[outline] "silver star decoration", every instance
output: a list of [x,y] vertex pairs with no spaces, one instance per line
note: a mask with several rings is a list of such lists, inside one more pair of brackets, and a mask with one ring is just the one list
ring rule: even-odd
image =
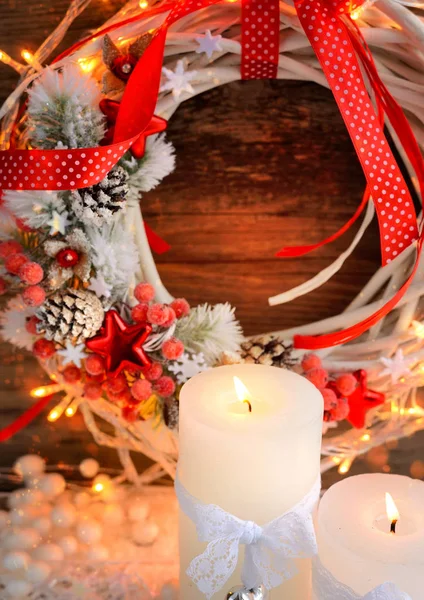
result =
[[90,284],[88,289],[94,292],[99,298],[103,297],[108,298],[111,296],[111,285],[107,284],[103,276],[100,274],[90,279]]
[[86,353],[84,344],[74,345],[70,342],[66,342],[66,347],[58,351],[58,354],[63,357],[63,364],[67,364],[72,363],[76,366],[80,368],[81,366],[81,361],[86,358],[87,354]]
[[391,377],[392,384],[397,383],[402,376],[410,374],[411,372],[407,365],[403,352],[400,347],[396,352],[392,358],[381,357],[380,361],[386,368],[379,375],[390,375]]
[[206,30],[205,34],[202,36],[194,38],[200,46],[194,51],[197,53],[205,53],[209,60],[214,52],[224,50],[220,44],[222,37],[221,35],[213,36],[212,35],[210,30]]
[[162,71],[168,81],[167,81],[161,86],[160,91],[171,91],[175,100],[178,100],[183,92],[193,94],[194,90],[190,83],[190,81],[197,75],[197,71],[185,71],[183,60],[179,60],[174,71],[173,71],[163,66]]
[[64,235],[66,231],[66,229],[71,223],[68,217],[67,213],[59,213],[56,211],[52,211],[52,217],[47,223],[48,226],[50,226],[50,235],[53,235],[57,233]]

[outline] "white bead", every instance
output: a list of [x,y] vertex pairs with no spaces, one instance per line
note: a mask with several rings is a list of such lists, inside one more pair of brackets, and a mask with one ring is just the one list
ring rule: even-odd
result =
[[31,559],[28,553],[20,551],[14,551],[16,552],[11,552],[4,555],[3,560],[3,567],[10,571],[18,570],[27,568],[29,564]]
[[75,506],[80,507],[84,507],[91,503],[91,495],[86,492],[79,492],[75,495],[74,500],[74,502]]
[[51,543],[47,543],[39,546],[33,553],[33,557],[38,560],[45,561],[60,561],[64,559],[64,553],[62,549],[59,545]]
[[79,468],[80,472],[82,476],[89,479],[94,478],[98,474],[99,468],[99,463],[95,459],[91,458],[87,458],[80,463]]
[[41,561],[34,561],[30,563],[25,573],[25,576],[28,581],[34,584],[39,584],[44,582],[49,576],[51,572],[51,567],[48,563]]
[[38,514],[37,509],[25,505],[14,509],[10,513],[10,521],[13,526],[19,526],[27,524],[31,521],[32,522]]
[[123,509],[117,504],[107,504],[103,509],[101,515],[103,522],[112,525],[116,526],[122,524],[125,518],[125,514]]
[[139,522],[140,521],[145,521],[150,511],[150,507],[148,501],[135,499],[135,502],[130,507],[128,511],[128,515],[130,520]]
[[51,498],[56,497],[63,493],[66,487],[66,482],[62,475],[55,473],[51,473],[43,476],[38,483],[38,487],[47,497]]
[[57,543],[63,551],[65,555],[69,556],[76,553],[78,549],[78,541],[74,536],[70,535],[66,535],[59,539]]
[[141,545],[149,545],[153,543],[156,539],[159,533],[159,529],[156,523],[150,522],[145,523],[137,522],[132,525],[131,530],[131,535],[134,542]]
[[87,544],[92,544],[99,541],[101,538],[103,533],[102,528],[96,521],[92,520],[87,520],[80,523],[77,527],[77,536],[80,541]]
[[60,504],[53,508],[51,514],[52,523],[58,527],[65,528],[69,528],[76,522],[77,512],[75,508],[72,504]]
[[52,528],[52,524],[51,520],[47,517],[43,516],[40,516],[32,521],[31,526],[35,529],[43,536],[47,534],[51,529]]
[[8,495],[7,500],[8,507],[12,509],[21,506],[24,502],[23,497],[24,499],[24,496],[25,490],[16,490]]
[[3,544],[3,548],[11,550],[29,550],[35,548],[39,543],[41,539],[39,532],[34,529],[30,528],[17,528],[8,533],[5,538]]
[[95,561],[104,561],[108,560],[109,556],[109,552],[108,548],[102,545],[92,545],[88,550],[86,555],[87,559]]
[[5,587],[5,591],[8,596],[12,598],[23,598],[28,596],[32,592],[33,588],[32,584],[28,582],[21,580],[12,580],[7,583]]
[[8,512],[3,510],[0,510],[0,532],[2,531],[9,525],[10,521],[10,517]]
[[16,461],[13,467],[15,473],[26,479],[26,478],[40,475],[44,472],[45,468],[45,462],[40,456],[32,454],[28,454],[21,457]]
[[45,502],[46,498],[42,491],[38,489],[27,489],[23,491],[21,498],[21,504],[34,507],[34,506],[38,506]]

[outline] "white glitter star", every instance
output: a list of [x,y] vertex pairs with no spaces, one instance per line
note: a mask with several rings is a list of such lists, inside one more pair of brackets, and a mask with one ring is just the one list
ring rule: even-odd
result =
[[84,344],[80,344],[75,346],[70,342],[66,342],[66,347],[58,351],[58,354],[63,357],[63,364],[67,364],[72,363],[77,367],[81,367],[81,361],[87,357]]
[[184,383],[189,379],[202,372],[209,370],[211,367],[206,363],[204,355],[202,353],[196,354],[188,354],[184,353],[178,360],[168,365],[168,370],[172,372],[176,377],[178,383]]
[[111,286],[105,282],[104,277],[100,274],[90,279],[90,284],[88,289],[94,292],[99,298],[102,297],[109,298],[111,295]]
[[50,235],[53,235],[57,233],[64,235],[67,227],[71,224],[68,218],[67,213],[63,213],[61,214],[56,211],[53,211],[51,219],[47,223],[48,226],[50,226]]
[[165,67],[162,68],[163,73],[168,80],[161,86],[160,91],[171,91],[175,100],[178,100],[183,92],[193,94],[194,90],[189,82],[197,75],[197,71],[185,71],[183,61],[179,60],[174,71],[170,70]]
[[213,36],[212,35],[210,30],[206,30],[205,35],[194,38],[198,42],[199,46],[195,51],[197,53],[205,53],[209,60],[214,52],[223,50],[220,44],[222,37],[221,35]]
[[402,376],[410,374],[410,370],[407,365],[403,352],[400,347],[396,352],[393,358],[388,358],[384,357],[380,358],[380,362],[386,367],[383,371],[381,371],[380,375],[390,375],[392,383],[393,384],[397,383]]

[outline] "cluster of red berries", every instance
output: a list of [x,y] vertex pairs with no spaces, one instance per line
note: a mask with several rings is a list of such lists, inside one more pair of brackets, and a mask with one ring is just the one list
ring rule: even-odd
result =
[[[190,311],[190,307],[188,303],[185,299],[176,299],[170,304],[152,303],[155,293],[154,287],[148,283],[140,283],[135,287],[134,294],[138,304],[132,308],[131,314],[133,321],[137,323],[148,323],[159,328],[168,329],[178,320],[188,315]],[[174,336],[163,343],[161,350],[164,357],[169,360],[176,360],[181,357],[184,351],[184,344]]]
[[[42,268],[38,263],[30,261],[28,257],[24,255],[22,245],[14,240],[8,240],[0,243],[0,257],[4,262],[4,266],[7,272],[11,275],[17,276],[26,287],[22,294],[23,301],[28,306],[35,307],[39,306],[44,302],[46,295],[44,289],[38,284],[44,279],[44,273]],[[7,283],[4,278],[0,278],[0,294],[4,294],[7,290]]]
[[357,380],[353,374],[347,373],[340,375],[335,378],[330,378],[328,371],[322,367],[321,359],[316,355],[312,354],[306,354],[302,360],[301,365],[304,372],[304,376],[320,390],[324,399],[324,419],[326,422],[333,421],[341,421],[347,418],[349,411],[349,405],[347,399],[355,390],[357,386]]

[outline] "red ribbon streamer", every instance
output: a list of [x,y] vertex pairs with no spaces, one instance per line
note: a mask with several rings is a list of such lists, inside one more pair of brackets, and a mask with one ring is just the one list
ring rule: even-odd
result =
[[48,404],[52,400],[53,395],[45,397],[41,399],[32,406],[19,417],[15,421],[9,425],[0,430],[0,442],[4,442],[12,437],[36,418]]
[[241,44],[242,48],[241,75],[243,80],[256,79],[272,79],[277,77],[279,54],[279,33],[280,25],[279,0],[244,0],[242,4],[241,24],[242,28],[242,35]]

